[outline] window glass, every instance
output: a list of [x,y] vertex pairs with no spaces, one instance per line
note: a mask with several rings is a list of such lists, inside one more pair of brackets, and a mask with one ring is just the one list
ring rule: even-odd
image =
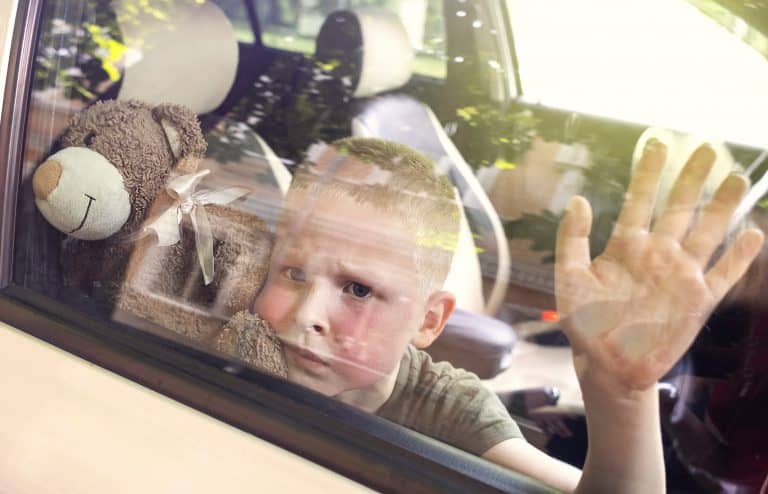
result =
[[721,2],[680,0],[637,3],[629,1],[602,1],[586,2],[509,0],[509,4],[524,94],[529,101],[622,120],[687,130],[707,138],[726,140],[754,146],[764,146],[768,100],[763,89],[768,82],[768,62],[765,55],[765,36],[742,21],[722,15]]
[[[708,16],[739,38],[745,43],[753,48],[763,55],[768,56],[768,39],[765,34],[758,29],[751,25],[741,17],[719,3],[708,0],[690,0],[690,3],[695,6]],[[744,7],[748,9],[756,7],[748,4]]]
[[239,41],[245,43],[253,43],[255,39],[254,33],[245,3],[241,0],[215,0],[215,2],[227,16],[232,23]]
[[414,64],[414,73],[437,78],[444,78],[446,74],[445,31],[442,2],[438,0],[422,0],[412,1],[390,0],[302,0],[298,2],[271,1],[255,2],[262,20],[262,36],[264,44],[271,47],[311,54],[315,49],[314,41],[326,16],[332,12],[343,9],[355,9],[372,7],[390,9],[399,16],[408,32],[416,57]]
[[[766,254],[758,239],[766,227],[768,153],[755,136],[764,131],[762,117],[723,119],[730,109],[764,108],[765,96],[749,93],[753,79],[710,77],[698,47],[673,34],[672,22],[715,56],[723,50],[758,66],[765,58],[721,26],[705,9],[678,2],[665,2],[669,18],[595,2],[584,12],[570,4],[509,1],[509,15],[485,1],[374,2],[254,1],[255,27],[245,1],[170,0],[161,2],[58,0],[44,3],[28,108],[14,254],[15,283],[106,322],[104,330],[138,329],[225,358],[233,374],[247,365],[297,384],[298,394],[346,410],[338,401],[439,440],[449,455],[455,447],[480,456],[519,438],[574,467],[585,466],[587,401],[603,406],[642,394],[654,406],[629,410],[661,422],[669,490],[692,493],[715,485],[751,488],[762,483],[768,441],[750,440],[765,432]],[[372,47],[345,38],[351,15],[337,10],[373,6],[397,11],[404,29],[385,10]],[[500,43],[514,35],[525,97],[500,102],[498,84],[512,83]],[[419,51],[419,72],[435,76],[410,80],[411,66],[367,64],[371,52]],[[646,37],[626,39],[630,26],[661,17],[670,30],[656,29],[655,51],[630,63],[623,53],[645,53]],[[654,90],[675,95],[674,102],[643,99]],[[337,32],[317,37],[319,27],[330,15]],[[485,457],[506,466],[515,463],[500,450]],[[703,140],[695,134],[707,133],[709,144],[684,165]],[[262,33],[265,44],[246,43],[252,31]],[[692,72],[678,79],[675,59]]]
[[[17,240],[23,248],[17,259],[16,279],[22,284],[71,303],[85,311],[171,337],[178,333],[198,343],[225,322],[234,308],[245,309],[247,296],[256,292],[264,273],[258,269],[268,255],[271,236],[265,222],[273,220],[280,193],[263,150],[265,143],[241,124],[222,118],[202,132],[197,117],[222,102],[233,82],[238,60],[237,40],[243,37],[245,16],[246,3],[182,1],[150,4],[142,2],[50,2],[44,7],[41,34],[37,45],[23,169],[22,211],[35,212],[31,224],[21,220]],[[242,273],[254,286],[237,286],[243,297],[235,304],[216,299],[227,273],[208,267],[220,263],[220,256],[228,256],[231,269],[243,261],[246,242],[252,245],[253,265]],[[169,250],[138,252],[151,236],[160,236],[163,213],[174,216]],[[190,241],[201,248],[189,259],[168,254]],[[196,82],[204,63],[210,63],[210,71],[229,72],[229,78],[210,75]],[[181,214],[179,194],[198,212],[192,227],[189,212]],[[175,298],[187,306],[176,314],[160,300]],[[177,64],[186,49],[198,52],[194,63]],[[184,190],[172,188],[172,178],[180,176],[192,181]],[[221,192],[208,202],[201,202],[199,188]],[[242,231],[226,242],[221,233],[235,224]],[[199,23],[205,23],[209,39],[199,37]],[[171,98],[185,107],[166,106],[164,102]],[[207,270],[199,286],[191,280]],[[177,81],[188,76],[192,90]],[[94,151],[78,157],[85,147]],[[157,311],[157,304],[172,312]],[[130,101],[122,94],[131,90]],[[134,153],[144,148],[142,158]]]

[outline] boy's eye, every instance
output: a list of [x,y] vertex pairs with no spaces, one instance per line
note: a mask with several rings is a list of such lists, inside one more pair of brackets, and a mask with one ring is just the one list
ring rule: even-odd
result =
[[366,285],[356,282],[350,282],[344,287],[344,291],[352,295],[357,298],[361,298],[361,299],[370,297],[372,293],[372,289]]
[[303,282],[306,281],[306,275],[301,269],[293,267],[288,267],[283,270],[283,275],[287,278],[293,281]]

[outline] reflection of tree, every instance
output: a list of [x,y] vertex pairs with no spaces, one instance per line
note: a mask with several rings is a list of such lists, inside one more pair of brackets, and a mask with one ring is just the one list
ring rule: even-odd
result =
[[202,118],[202,126],[206,129],[205,136],[208,145],[206,157],[214,160],[223,165],[235,165],[234,169],[240,168],[244,169],[248,180],[263,184],[274,185],[275,179],[269,168],[264,150],[255,133],[245,123],[226,119],[217,119],[212,116]]
[[540,119],[536,118],[531,110],[525,109],[519,111],[505,110],[497,103],[481,103],[456,109],[456,115],[461,123],[459,131],[453,138],[469,163],[476,169],[485,166],[499,165],[503,168],[513,166],[530,147],[533,140],[538,134],[538,127],[541,123]]
[[[300,162],[309,144],[320,141],[329,142],[338,138],[348,136],[351,131],[350,117],[345,110],[350,101],[350,87],[332,74],[335,64],[331,62],[321,63],[298,53],[277,60],[266,73],[262,74],[252,87],[227,115],[227,119],[244,123],[271,145],[276,153],[289,165]],[[217,160],[232,159],[242,146],[232,146],[227,141],[221,149],[216,143],[209,151]],[[231,137],[223,136],[229,141]]]
[[67,98],[92,102],[118,81],[129,50],[128,45],[142,46],[142,40],[125,40],[120,26],[135,28],[149,19],[160,21],[169,29],[173,28],[171,9],[182,1],[192,5],[199,4],[200,0],[121,0],[119,24],[116,11],[117,2],[113,0],[88,0],[80,2],[45,2],[39,41],[35,59],[33,89],[38,90],[53,88],[61,89]]
[[423,42],[425,50],[431,52],[435,55],[445,55],[445,45],[446,41],[445,26],[445,22],[442,1],[429,0],[427,8],[426,19]]
[[44,10],[35,62],[33,89],[40,90],[56,87],[62,89],[67,98],[88,101],[93,101],[98,93],[119,77],[110,61],[110,55],[117,55],[117,46],[122,45],[116,20],[108,0],[95,1],[81,3],[81,8],[64,8],[60,2],[48,2]]
[[[469,162],[476,166],[495,166],[502,169],[513,169],[530,147],[535,138],[567,144],[583,144],[589,149],[589,162],[587,168],[579,169],[584,178],[584,185],[580,193],[588,199],[593,208],[593,234],[590,239],[593,252],[602,252],[617,216],[629,177],[633,149],[642,129],[621,125],[616,123],[585,119],[537,107],[527,108],[502,108],[497,104],[486,103],[458,108],[457,113],[460,125],[454,140]],[[506,222],[505,227],[508,237],[530,239],[533,251],[550,253],[546,261],[553,261],[556,231],[561,216],[545,210],[538,213],[525,213],[520,218]]]

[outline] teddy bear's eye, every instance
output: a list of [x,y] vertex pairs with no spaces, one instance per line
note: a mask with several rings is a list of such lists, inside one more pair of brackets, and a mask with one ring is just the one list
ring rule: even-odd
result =
[[91,132],[84,137],[84,143],[86,146],[90,146],[95,138],[95,133]]

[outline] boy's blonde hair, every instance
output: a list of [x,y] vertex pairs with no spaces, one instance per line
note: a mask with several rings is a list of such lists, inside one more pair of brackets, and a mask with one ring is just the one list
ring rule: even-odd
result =
[[350,197],[362,204],[370,205],[402,222],[413,235],[415,240],[414,259],[423,291],[428,294],[441,289],[447,275],[458,240],[460,221],[460,213],[453,186],[445,176],[438,174],[435,165],[429,158],[406,146],[385,140],[369,138],[346,138],[314,151],[295,173],[287,198],[288,204],[294,191]]

